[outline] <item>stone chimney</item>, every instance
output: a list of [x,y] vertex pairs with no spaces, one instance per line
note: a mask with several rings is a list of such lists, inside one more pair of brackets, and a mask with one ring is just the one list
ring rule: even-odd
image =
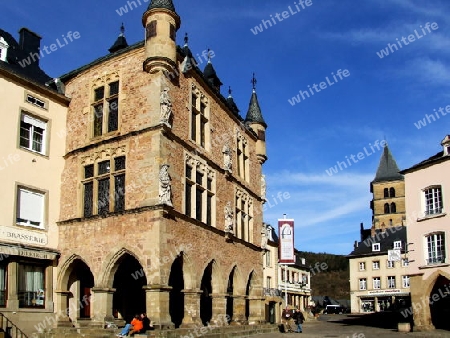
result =
[[19,31],[20,38],[19,41],[19,45],[23,52],[26,57],[30,55],[35,55],[34,60],[35,60],[32,64],[38,67],[39,66],[40,50],[40,43],[41,37],[27,28],[21,28]]

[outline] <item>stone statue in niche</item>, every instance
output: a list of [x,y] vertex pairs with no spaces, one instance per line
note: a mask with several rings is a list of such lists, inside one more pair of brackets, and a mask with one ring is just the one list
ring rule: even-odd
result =
[[266,182],[265,175],[262,175],[261,178],[261,199],[262,197],[263,201],[264,201],[268,200],[266,198]]
[[227,202],[227,203],[224,209],[225,224],[224,228],[224,232],[233,234],[234,232],[234,213],[231,204],[231,202]]
[[231,173],[232,169],[232,152],[229,146],[228,145],[224,145],[222,151],[222,152],[224,155],[224,165],[223,169],[228,172]]
[[169,206],[173,206],[171,199],[171,179],[168,170],[170,166],[167,164],[163,164],[161,167],[159,175],[159,202],[160,204],[164,204]]
[[171,128],[170,121],[172,114],[172,105],[169,94],[169,88],[165,87],[161,93],[160,98],[160,106],[161,110],[160,115],[160,123],[164,124]]

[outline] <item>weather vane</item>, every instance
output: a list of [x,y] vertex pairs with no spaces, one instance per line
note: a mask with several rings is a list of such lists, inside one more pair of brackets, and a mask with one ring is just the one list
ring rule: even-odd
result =
[[255,73],[253,73],[253,76],[251,82],[253,87],[251,88],[254,90],[256,89],[256,85],[257,81],[255,77]]

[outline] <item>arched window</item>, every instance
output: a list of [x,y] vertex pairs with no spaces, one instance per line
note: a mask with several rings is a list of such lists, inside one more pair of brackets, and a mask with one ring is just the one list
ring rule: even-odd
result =
[[391,198],[395,197],[395,190],[392,186],[389,191],[389,194]]
[[388,203],[387,202],[384,206],[384,212],[385,214],[389,214],[390,212],[390,208]]
[[384,188],[384,198],[388,198],[389,196],[389,192],[388,188]]
[[390,209],[391,213],[396,213],[396,204],[395,203],[391,203]]

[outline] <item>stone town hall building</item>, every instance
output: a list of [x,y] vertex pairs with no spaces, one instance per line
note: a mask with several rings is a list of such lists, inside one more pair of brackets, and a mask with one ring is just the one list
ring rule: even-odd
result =
[[[128,319],[136,313],[146,311],[158,328],[179,327],[219,322],[228,314],[232,323],[258,323],[264,321],[264,306],[262,290],[261,240],[263,189],[262,165],[266,160],[265,131],[267,126],[262,116],[254,86],[246,119],[241,118],[231,96],[225,98],[220,92],[222,84],[210,61],[202,72],[196,65],[188,46],[177,47],[175,42],[180,19],[171,0],[152,0],[142,19],[146,34],[146,41],[128,46],[122,33],[111,48],[109,54],[63,76],[67,96],[72,98],[68,110],[65,161],[62,177],[61,210],[59,226],[59,248],[60,253],[55,302],[56,312],[69,308],[71,325],[102,325],[105,320]],[[69,318],[59,317],[58,326],[69,325]]]

